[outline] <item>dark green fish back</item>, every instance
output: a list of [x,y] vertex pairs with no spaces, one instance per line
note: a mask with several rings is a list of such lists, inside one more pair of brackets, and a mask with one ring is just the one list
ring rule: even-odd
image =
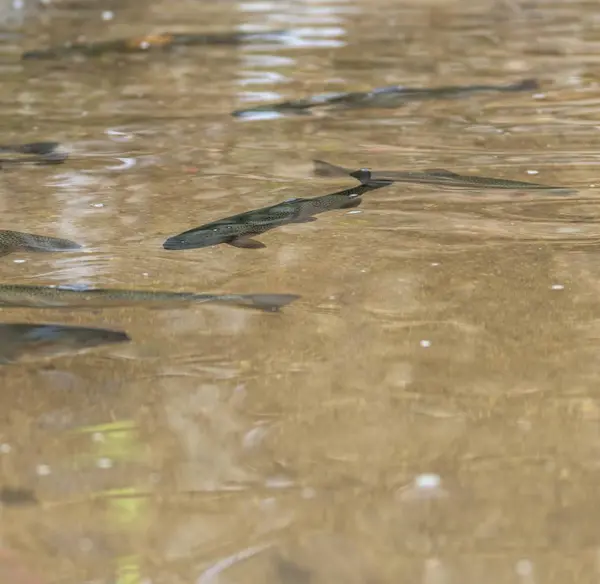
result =
[[434,168],[421,171],[372,171],[365,169],[360,169],[355,171],[320,160],[314,160],[314,173],[318,176],[332,176],[349,175],[363,183],[378,182],[399,182],[445,186],[461,188],[512,189],[547,190],[560,191],[564,193],[573,193],[572,189],[522,181],[517,181],[508,179],[467,175],[461,175],[446,169]]
[[60,308],[111,307],[134,306],[145,307],[167,307],[193,303],[219,303],[268,311],[275,311],[299,298],[299,296],[290,294],[227,294],[223,295],[160,291],[105,289],[81,289],[65,287],[18,285],[0,284],[0,306],[16,306],[37,308],[52,307]]
[[280,38],[287,31],[281,30],[260,32],[245,32],[203,33],[192,34],[188,33],[172,33],[166,32],[143,35],[136,37],[94,42],[67,42],[62,45],[45,49],[34,50],[23,52],[21,58],[24,60],[60,58],[72,54],[77,54],[89,56],[97,56],[112,52],[121,53],[131,53],[155,51],[165,51],[177,46],[212,45],[236,45]]
[[370,91],[320,94],[311,97],[259,105],[254,107],[233,111],[232,115],[236,117],[242,117],[256,113],[265,112],[283,113],[290,112],[302,113],[309,109],[322,107],[338,109],[361,108],[391,108],[401,106],[411,101],[417,101],[433,99],[446,99],[466,96],[479,93],[531,91],[539,88],[537,81],[533,79],[526,79],[516,83],[505,85],[496,85],[446,86],[430,88],[415,88],[399,86],[392,86],[377,88]]

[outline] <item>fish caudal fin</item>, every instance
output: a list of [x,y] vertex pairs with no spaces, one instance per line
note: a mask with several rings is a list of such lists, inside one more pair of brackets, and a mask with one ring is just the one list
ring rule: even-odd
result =
[[314,175],[324,177],[344,177],[350,175],[350,170],[343,167],[338,166],[334,165],[322,160],[317,160],[313,160],[314,168]]

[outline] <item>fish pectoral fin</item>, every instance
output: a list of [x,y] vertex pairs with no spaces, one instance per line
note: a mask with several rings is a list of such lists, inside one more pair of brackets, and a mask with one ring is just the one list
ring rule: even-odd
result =
[[255,249],[266,248],[266,245],[259,241],[246,237],[238,237],[227,242],[229,245],[240,248],[249,249]]
[[291,223],[306,223],[318,221],[316,217],[306,217],[304,218],[300,218],[296,219]]
[[342,205],[341,204],[340,209],[344,209],[353,208],[359,206],[362,202],[362,198],[360,197],[356,197],[351,199],[350,199]]
[[433,168],[431,169],[425,169],[423,173],[436,176],[442,176],[454,177],[459,176],[458,174],[453,172],[446,169]]

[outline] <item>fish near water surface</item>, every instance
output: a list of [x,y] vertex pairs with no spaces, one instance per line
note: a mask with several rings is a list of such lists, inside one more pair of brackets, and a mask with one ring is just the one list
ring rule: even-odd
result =
[[330,194],[312,198],[296,198],[287,200],[277,204],[249,211],[202,225],[169,238],[162,244],[165,250],[181,250],[207,247],[224,243],[236,247],[250,249],[264,248],[266,244],[250,238],[281,226],[294,223],[304,223],[316,221],[315,215],[328,211],[353,208],[361,204],[364,193],[387,186],[392,183],[371,181],[371,182]]
[[83,247],[79,244],[70,240],[28,233],[9,230],[0,230],[0,256],[19,251],[28,251],[48,253],[48,252],[71,251],[77,250]]
[[181,46],[218,45],[229,45],[233,46],[265,40],[277,39],[283,35],[286,31],[277,30],[273,31],[255,32],[195,33],[176,33],[162,32],[121,39],[93,42],[67,42],[61,45],[44,49],[27,51],[22,54],[23,60],[60,58],[72,54],[78,54],[88,56],[97,56],[108,53],[135,53],[155,51],[166,51]]
[[393,86],[378,88],[364,92],[346,92],[321,94],[311,97],[266,104],[239,110],[232,112],[233,117],[244,117],[259,113],[310,113],[310,110],[319,108],[328,109],[375,108],[396,108],[410,102],[437,99],[454,99],[482,93],[500,93],[526,91],[533,91],[539,89],[539,83],[533,79],[526,79],[515,83],[506,85],[485,85],[443,86],[431,88],[415,88],[400,86]]
[[0,145],[0,166],[15,164],[23,164],[27,163],[38,164],[59,164],[64,162],[68,157],[67,151],[60,148],[59,142],[33,142],[21,144],[10,144]]
[[34,492],[30,489],[14,487],[0,487],[0,504],[7,507],[23,506],[37,504],[38,500]]
[[124,332],[107,329],[51,324],[10,323],[0,324],[0,363],[4,364],[27,361],[31,361],[81,352],[101,345],[123,343],[131,341],[130,337]]
[[363,183],[382,181],[437,185],[460,188],[539,190],[559,191],[564,194],[576,192],[572,189],[527,182],[498,178],[469,175],[461,175],[445,169],[426,169],[422,171],[372,171],[364,168],[357,170],[337,166],[321,160],[314,160],[314,172],[317,176],[332,177],[351,176]]
[[301,297],[291,294],[201,294],[180,292],[89,288],[82,288],[63,286],[44,286],[0,284],[0,307],[61,308],[101,308],[122,307],[175,308],[183,305],[209,303],[215,303],[270,312],[274,312]]

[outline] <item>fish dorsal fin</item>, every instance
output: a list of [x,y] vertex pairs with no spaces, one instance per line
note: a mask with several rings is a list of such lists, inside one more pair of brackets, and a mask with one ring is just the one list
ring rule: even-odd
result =
[[445,176],[448,177],[454,177],[459,176],[458,174],[453,172],[446,169],[434,168],[430,169],[425,169],[424,172],[426,174],[443,177]]

